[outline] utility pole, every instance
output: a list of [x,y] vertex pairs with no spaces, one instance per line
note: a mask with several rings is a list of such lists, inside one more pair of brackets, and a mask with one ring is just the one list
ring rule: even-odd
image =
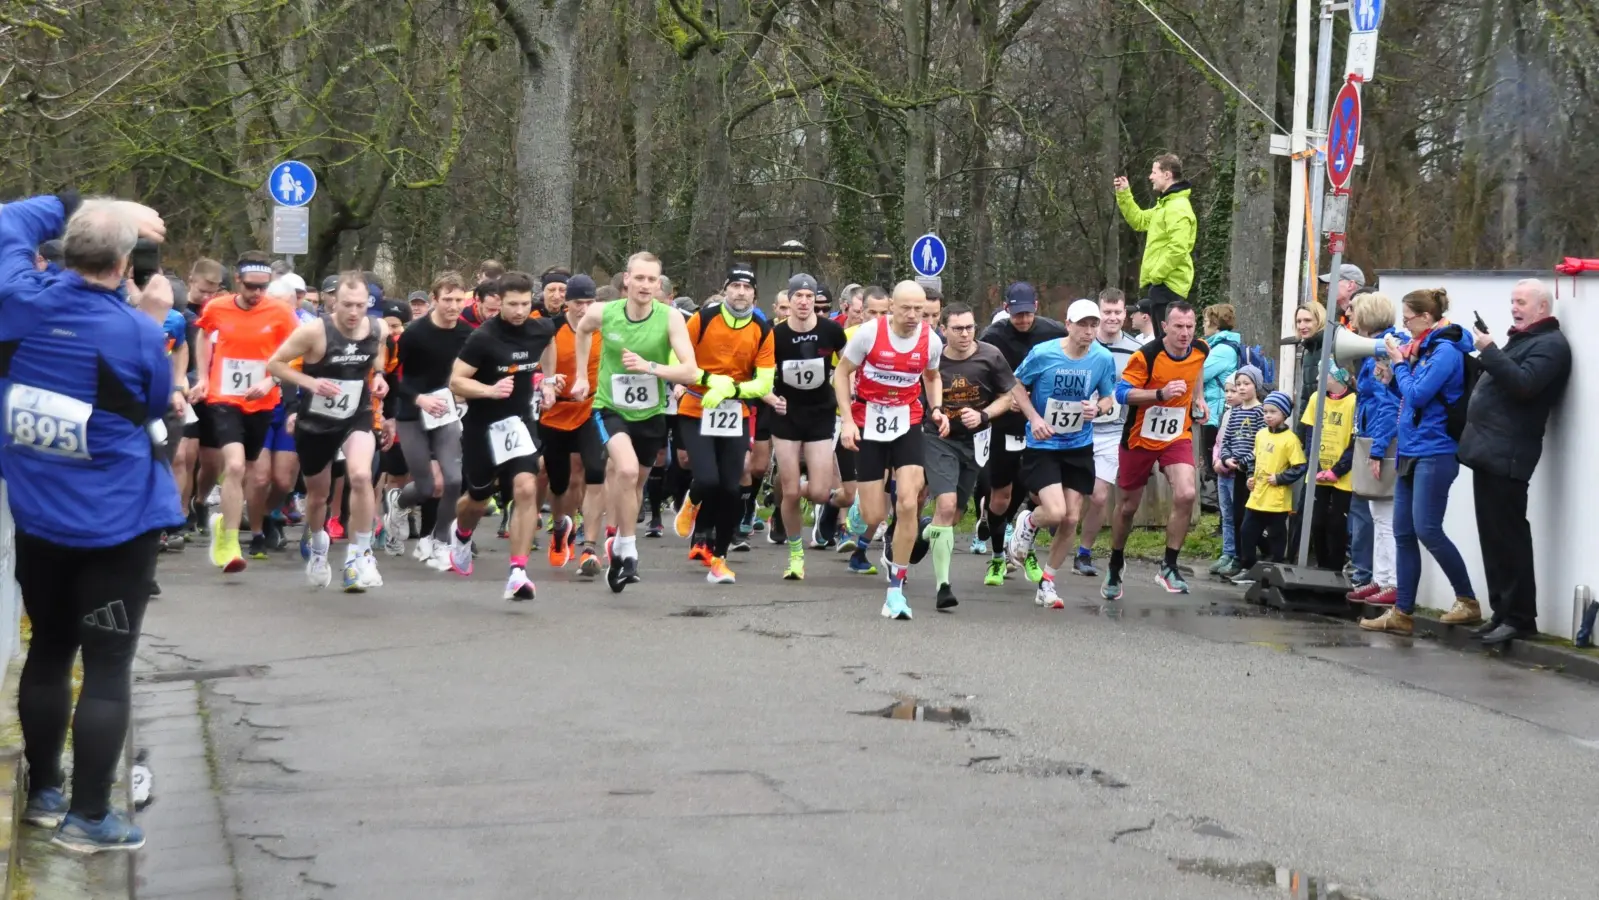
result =
[[[1290,157],[1291,172],[1286,252],[1282,292],[1281,335],[1293,334],[1294,312],[1299,303],[1303,285],[1306,203],[1308,176],[1305,154],[1310,146],[1308,128],[1310,81],[1310,25],[1312,0],[1296,0],[1297,6],[1292,130],[1287,145],[1273,146],[1273,153]],[[1295,373],[1295,348],[1292,344],[1279,347],[1278,385],[1291,384]]]

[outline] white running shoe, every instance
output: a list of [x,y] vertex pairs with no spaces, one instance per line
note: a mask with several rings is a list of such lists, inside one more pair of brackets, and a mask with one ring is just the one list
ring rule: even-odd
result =
[[434,539],[429,535],[425,535],[418,539],[414,547],[411,555],[417,561],[426,563],[430,562],[434,555]]
[[219,506],[221,502],[221,489],[220,485],[214,485],[206,499],[206,505],[212,507]]
[[451,570],[463,576],[471,576],[473,569],[472,547],[470,543],[460,541],[458,537],[458,526],[452,522],[451,531],[451,542],[448,549]]
[[534,583],[528,576],[525,570],[521,568],[512,568],[503,596],[505,600],[525,601],[534,599],[536,591]]
[[311,587],[319,589],[329,587],[332,579],[332,570],[326,556],[313,554],[306,566],[306,572],[307,580]]
[[400,537],[400,533],[388,527],[384,528],[383,547],[386,554],[393,557],[403,557],[406,551],[404,540]]
[[368,549],[356,561],[361,577],[361,585],[365,588],[375,588],[383,586],[383,580],[378,570],[375,555]]
[[409,535],[409,511],[400,506],[400,499],[401,491],[396,488],[390,488],[385,495],[386,508],[383,518],[384,530],[386,534],[397,535],[403,546],[403,540]]
[[[452,556],[451,547],[447,544],[435,542],[433,546],[433,555],[426,563],[427,567],[443,573],[452,573]],[[470,551],[470,544],[467,549]]]
[[1031,511],[1021,513],[1016,522],[1015,528],[1007,547],[1007,556],[1010,563],[1014,566],[1019,568],[1024,566],[1028,554],[1032,549],[1037,530],[1033,523]]
[[1035,605],[1052,609],[1065,609],[1064,600],[1057,595],[1053,579],[1044,578],[1039,583],[1035,593]]

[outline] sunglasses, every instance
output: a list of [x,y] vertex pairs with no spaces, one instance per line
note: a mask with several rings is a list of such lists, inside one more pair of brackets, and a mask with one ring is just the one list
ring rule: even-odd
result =
[[256,292],[263,291],[269,286],[270,282],[253,283],[240,281],[240,290]]

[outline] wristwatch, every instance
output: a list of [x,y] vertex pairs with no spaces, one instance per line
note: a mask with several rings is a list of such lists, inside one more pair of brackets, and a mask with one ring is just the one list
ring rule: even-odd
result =
[[650,361],[648,366],[648,370],[650,374],[655,374],[657,369],[657,363],[654,361]]

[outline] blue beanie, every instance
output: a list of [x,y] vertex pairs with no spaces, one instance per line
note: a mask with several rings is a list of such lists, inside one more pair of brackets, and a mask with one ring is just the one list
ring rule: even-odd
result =
[[1288,394],[1282,391],[1273,391],[1263,401],[1265,405],[1272,406],[1281,411],[1285,418],[1291,416],[1293,408],[1293,400]]

